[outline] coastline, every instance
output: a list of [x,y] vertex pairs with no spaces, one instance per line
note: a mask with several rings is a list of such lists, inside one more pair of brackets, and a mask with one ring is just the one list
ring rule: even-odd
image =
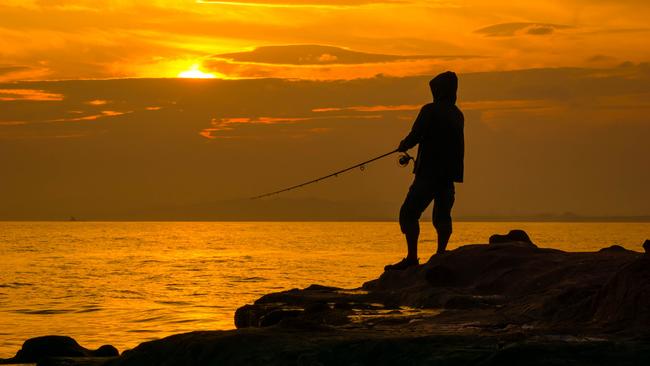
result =
[[[41,218],[0,218],[0,222],[117,222],[242,222],[394,222],[396,218],[391,216],[381,217],[353,217],[347,218],[338,216],[326,218],[293,217],[285,217],[279,218],[271,216],[267,217],[246,219],[222,217],[216,218],[187,218],[177,217],[163,218],[157,217],[136,219],[98,218],[76,218],[72,220],[66,217],[60,218],[47,217]],[[466,215],[453,218],[457,222],[477,222],[514,223],[518,222],[561,223],[650,223],[650,215],[618,216],[587,216],[571,214],[564,215],[544,214],[534,215]],[[431,220],[431,214],[427,212],[422,215],[423,220]]]
[[317,285],[265,295],[252,304],[242,306],[234,315],[238,330],[191,332],[144,343],[113,358],[40,360],[43,365],[101,364],[105,365],[246,364],[282,365],[353,364],[397,364],[489,365],[526,363],[531,364],[641,364],[650,361],[650,346],[647,341],[650,336],[650,255],[616,246],[607,247],[597,252],[580,253],[540,248],[529,242],[509,240],[495,240],[488,244],[466,245],[430,259],[427,263],[402,271],[387,272],[355,289],[344,289]]

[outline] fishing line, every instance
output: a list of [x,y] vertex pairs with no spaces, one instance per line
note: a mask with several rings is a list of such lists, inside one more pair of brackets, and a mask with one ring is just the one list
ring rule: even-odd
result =
[[[332,177],[336,177],[340,174],[344,173],[357,168],[360,168],[361,171],[365,170],[365,166],[368,164],[381,159],[398,152],[397,149],[381,155],[349,167],[315,179],[309,181],[276,191],[271,192],[252,197],[249,199],[255,200],[289,191],[315,183]],[[398,164],[403,167],[407,166],[412,158],[408,153],[404,152],[398,157]]]

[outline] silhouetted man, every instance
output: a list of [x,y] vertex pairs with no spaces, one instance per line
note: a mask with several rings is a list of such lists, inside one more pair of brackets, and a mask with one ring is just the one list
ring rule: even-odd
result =
[[419,218],[433,200],[433,222],[438,238],[437,254],[444,253],[452,231],[451,211],[454,201],[454,182],[463,182],[464,150],[464,116],[455,104],[458,81],[456,74],[448,71],[437,76],[429,82],[434,101],[422,107],[414,123],[411,131],[399,144],[398,151],[404,152],[419,144],[414,170],[415,177],[401,208],[399,220],[401,229],[407,240],[408,256],[398,263],[386,266],[385,270],[401,270],[419,264],[418,254]]

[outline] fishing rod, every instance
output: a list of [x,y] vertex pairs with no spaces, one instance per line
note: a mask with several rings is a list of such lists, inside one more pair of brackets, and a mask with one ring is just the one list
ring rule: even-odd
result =
[[[349,171],[358,168],[363,171],[365,169],[365,165],[381,159],[398,152],[396,148],[395,150],[389,152],[365,161],[354,165],[349,167],[315,179],[309,181],[276,191],[271,192],[252,197],[249,199],[255,200],[289,191],[312,184],[316,183],[323,180],[333,177],[337,177],[338,175]],[[410,160],[414,160],[408,153],[404,152],[400,156],[398,160],[398,164],[403,167],[407,166]]]

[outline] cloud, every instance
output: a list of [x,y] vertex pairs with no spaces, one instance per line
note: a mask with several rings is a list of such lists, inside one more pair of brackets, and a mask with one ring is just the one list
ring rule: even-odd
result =
[[223,75],[229,78],[272,78],[318,80],[339,80],[365,78],[370,78],[378,75],[391,76],[400,76],[427,75],[431,74],[433,70],[451,68],[454,64],[450,61],[424,60],[408,60],[384,63],[348,64],[316,65],[282,65],[212,60],[203,63],[203,69],[208,72]]
[[226,5],[243,6],[289,8],[346,8],[358,6],[377,4],[406,4],[410,2],[406,0],[402,1],[398,0],[295,0],[291,1],[283,0],[237,0],[233,1],[211,0],[197,0],[197,3],[204,4]]
[[308,120],[311,118],[283,117],[261,117],[257,118],[239,117],[233,118],[213,118],[210,123],[212,127],[204,129],[198,134],[209,139],[214,139],[218,137],[225,137],[215,135],[215,133],[226,131],[231,131],[235,129],[237,125],[257,125],[280,124],[289,124]]
[[321,107],[313,109],[312,108],[312,112],[320,113],[325,112],[354,111],[357,112],[381,112],[406,111],[410,111],[419,110],[421,107],[421,105],[368,105],[366,106],[361,106],[339,107]]
[[49,92],[43,90],[29,89],[0,89],[0,101],[62,101],[65,97],[61,94]]
[[592,56],[587,59],[588,62],[592,63],[609,62],[614,61],[617,59],[616,58],[611,56],[599,54],[595,54],[597,55]]
[[0,66],[0,77],[6,74],[29,70],[27,69],[30,69],[24,66]]
[[[331,115],[324,117],[319,116],[299,117],[264,117],[250,118],[246,117],[214,118],[211,121],[211,127],[200,130],[199,135],[209,139],[225,138],[229,139],[236,138],[250,137],[259,138],[267,138],[271,137],[270,131],[266,130],[257,130],[252,134],[240,135],[242,129],[249,129],[257,125],[278,126],[317,121],[326,122],[336,120],[378,119],[382,117],[376,114],[363,116],[349,115]],[[311,133],[320,133],[331,130],[327,127],[310,127],[302,129]],[[296,135],[294,132],[294,136],[303,136],[303,134]]]
[[[228,80],[132,79],[2,83],[0,89],[33,89],[66,96],[58,102],[21,100],[0,103],[0,161],[4,169],[13,173],[2,176],[0,218],[32,218],[55,219],[72,215],[87,218],[154,218],[141,213],[144,209],[164,220],[171,212],[159,208],[177,205],[187,208],[174,211],[177,218],[200,219],[218,210],[213,206],[197,212],[191,205],[240,196],[244,197],[300,182],[392,150],[407,133],[420,105],[429,101],[428,76],[398,78],[392,77],[329,81],[263,79]],[[648,213],[650,171],[643,169],[650,155],[648,115],[650,108],[650,67],[646,64],[631,64],[624,67],[604,69],[554,68],[500,72],[460,73],[460,105],[466,117],[467,181],[459,187],[458,213],[572,211],[584,214],[613,213]],[[408,169],[400,170],[392,157],[370,166],[363,172],[293,193],[294,197],[314,196],[318,198],[370,202],[386,200],[395,214],[412,177]],[[358,205],[360,211],[344,214],[379,218],[370,206]],[[88,120],[82,118],[99,115],[106,110],[131,113]],[[85,104],[91,100],[111,100],[110,108]],[[230,211],[218,212],[226,219]],[[45,122],[66,119],[60,123]]]
[[263,46],[247,51],[214,55],[202,62],[202,68],[207,71],[217,73],[230,78],[259,78],[272,77],[292,79],[315,79],[319,80],[338,79],[367,78],[380,74],[394,76],[407,76],[429,74],[435,69],[453,68],[458,69],[460,60],[480,59],[477,55],[403,55],[362,52],[334,46],[316,45],[283,45],[279,46]]
[[95,100],[90,100],[85,103],[86,104],[96,106],[100,106],[105,105],[109,103],[109,101],[100,99],[93,99]]
[[557,105],[555,101],[544,99],[537,100],[533,99],[491,100],[488,99],[484,100],[459,103],[463,110],[493,111],[504,110],[536,111],[551,108]]
[[468,58],[472,56],[455,56],[451,55],[447,56],[443,55],[439,56],[425,55],[397,55],[370,53],[355,51],[339,47],[320,45],[280,45],[276,46],[266,46],[258,47],[251,51],[238,52],[215,55],[214,58],[219,59],[224,59],[236,62],[247,62],[267,64],[290,65],[316,65],[349,64],[381,63],[405,60],[440,59],[447,59]]
[[43,67],[37,68],[27,66],[17,65],[6,65],[4,66],[0,66],[0,82],[12,81],[17,80],[22,80],[34,78],[41,77],[48,73],[48,69]]
[[130,111],[124,111],[126,112],[108,110],[104,110],[99,113],[95,114],[91,114],[78,117],[54,119],[46,122],[67,122],[88,121],[93,121],[101,118],[112,117],[120,116],[129,113],[133,113]]
[[[265,60],[244,61],[212,58],[210,66],[227,77],[279,77],[317,79],[341,79],[372,76],[379,73],[398,76],[419,75],[446,67],[462,72],[589,65],[588,58],[595,54],[615,55],[621,59],[639,62],[647,59],[643,34],[615,33],[615,28],[626,31],[647,28],[647,8],[617,5],[611,10],[612,3],[602,2],[589,6],[590,12],[583,11],[586,3],[551,6],[541,1],[531,3],[525,7],[512,7],[505,3],[411,0],[400,2],[367,0],[349,1],[307,0],[297,3],[289,0],[267,1],[242,1],[237,3],[302,4],[304,8],[281,9],[256,6],[226,6],[183,0],[159,0],[148,2],[129,0],[53,0],[3,2],[1,6],[0,43],[3,63],[31,66],[38,70],[22,70],[22,77],[15,72],[5,75],[0,70],[0,80],[24,80],[138,77],[174,77],[191,65],[217,54],[241,54],[240,50],[250,47],[279,44],[336,45],[343,49],[371,55],[343,55],[332,52],[321,52],[305,58],[294,57],[269,63]],[[447,54],[489,55],[491,58],[437,58],[409,60],[403,58]],[[548,22],[499,23],[504,19],[544,19]],[[560,22],[574,18],[580,29],[569,30]],[[310,8],[310,6],[346,7],[342,12]],[[570,37],[548,37],[554,34],[569,34]],[[357,56],[376,58],[356,60]]]
[[538,36],[554,34],[555,31],[573,28],[572,26],[556,24],[542,23],[518,22],[512,23],[502,23],[489,26],[476,30],[475,33],[476,33],[491,37],[511,37],[519,35],[534,35]]

